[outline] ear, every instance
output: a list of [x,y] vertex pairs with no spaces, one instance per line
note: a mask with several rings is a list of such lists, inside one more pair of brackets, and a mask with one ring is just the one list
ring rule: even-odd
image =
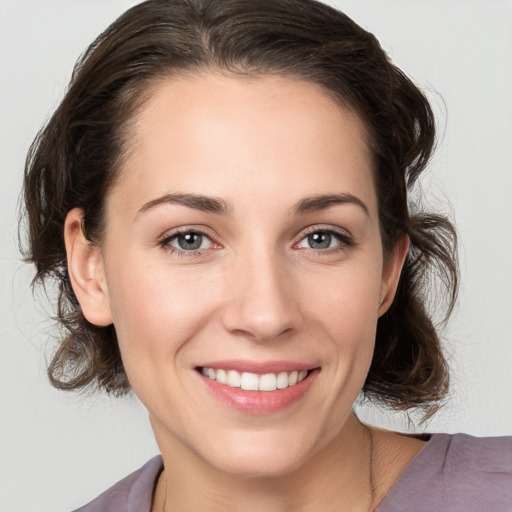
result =
[[91,323],[97,326],[106,326],[112,324],[112,319],[109,296],[105,273],[103,257],[99,248],[87,240],[83,232],[83,209],[75,208],[67,214],[64,227],[64,237],[67,256],[68,273],[72,287],[86,319]]
[[384,262],[381,283],[380,296],[380,300],[378,312],[379,316],[383,315],[389,308],[393,301],[399,281],[402,268],[404,264],[409,248],[409,237],[405,234],[401,234]]

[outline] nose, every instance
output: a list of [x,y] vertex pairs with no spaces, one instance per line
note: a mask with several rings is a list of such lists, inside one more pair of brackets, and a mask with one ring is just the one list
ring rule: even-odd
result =
[[258,341],[266,341],[273,340],[299,330],[302,323],[302,316],[299,306],[298,297],[294,290],[293,279],[286,267],[286,263],[275,256],[266,255],[258,257],[254,254],[249,258],[241,258],[231,268],[226,291],[228,298],[223,313],[223,322],[226,329],[232,333]]

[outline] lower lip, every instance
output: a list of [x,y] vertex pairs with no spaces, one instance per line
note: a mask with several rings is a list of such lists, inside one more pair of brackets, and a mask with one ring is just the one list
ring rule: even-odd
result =
[[210,392],[229,406],[239,411],[250,414],[259,415],[274,413],[286,409],[303,398],[313,383],[319,373],[319,369],[315,369],[310,371],[305,379],[299,383],[283,389],[278,389],[274,391],[249,391],[238,388],[231,387],[227,385],[199,374],[205,384]]

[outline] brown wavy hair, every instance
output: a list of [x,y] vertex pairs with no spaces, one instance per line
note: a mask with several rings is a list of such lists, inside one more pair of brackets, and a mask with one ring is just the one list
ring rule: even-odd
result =
[[409,203],[408,196],[428,162],[435,143],[435,125],[432,110],[425,96],[400,69],[392,64],[375,37],[341,12],[314,0],[149,0],[130,9],[97,38],[78,61],[64,100],[30,147],[25,169],[24,200],[28,238],[24,252],[26,259],[36,265],[35,283],[58,282],[59,290],[57,316],[64,333],[47,370],[52,384],[61,389],[80,389],[92,384],[119,395],[130,389],[117,343],[115,327],[97,327],[85,320],[69,280],[63,234],[65,215],[75,206],[84,210],[83,229],[86,237],[95,244],[102,238],[105,198],[115,181],[126,153],[129,125],[145,102],[152,83],[165,78],[199,70],[215,70],[235,76],[282,75],[313,83],[336,101],[358,114],[365,124],[373,157],[384,253],[388,253],[401,233],[409,235],[410,246],[393,305],[378,321],[374,358],[363,389],[366,396],[399,410],[420,407],[432,414],[448,390],[448,372],[438,333],[425,303],[436,279],[440,279],[447,297],[444,320],[450,315],[456,296],[458,278],[455,229],[445,216],[429,213]]

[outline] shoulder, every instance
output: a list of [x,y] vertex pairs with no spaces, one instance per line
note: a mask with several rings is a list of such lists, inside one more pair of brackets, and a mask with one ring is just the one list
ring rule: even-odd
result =
[[73,512],[110,512],[115,510],[117,512],[150,512],[153,491],[156,480],[162,469],[162,460],[160,456],[156,456],[139,469],[123,479],[107,490],[91,502]]
[[435,455],[442,460],[444,472],[461,474],[461,472],[469,474],[475,473],[496,474],[512,474],[512,436],[506,437],[491,437],[481,438],[463,434],[450,435],[446,434],[433,435],[427,446],[431,445],[427,455]]
[[430,440],[409,464],[378,508],[377,512],[393,512],[414,510],[418,512],[435,510],[439,512],[447,511],[470,510],[474,512],[493,510],[493,512],[509,511],[512,507],[512,437],[479,438],[463,434],[435,434]]

